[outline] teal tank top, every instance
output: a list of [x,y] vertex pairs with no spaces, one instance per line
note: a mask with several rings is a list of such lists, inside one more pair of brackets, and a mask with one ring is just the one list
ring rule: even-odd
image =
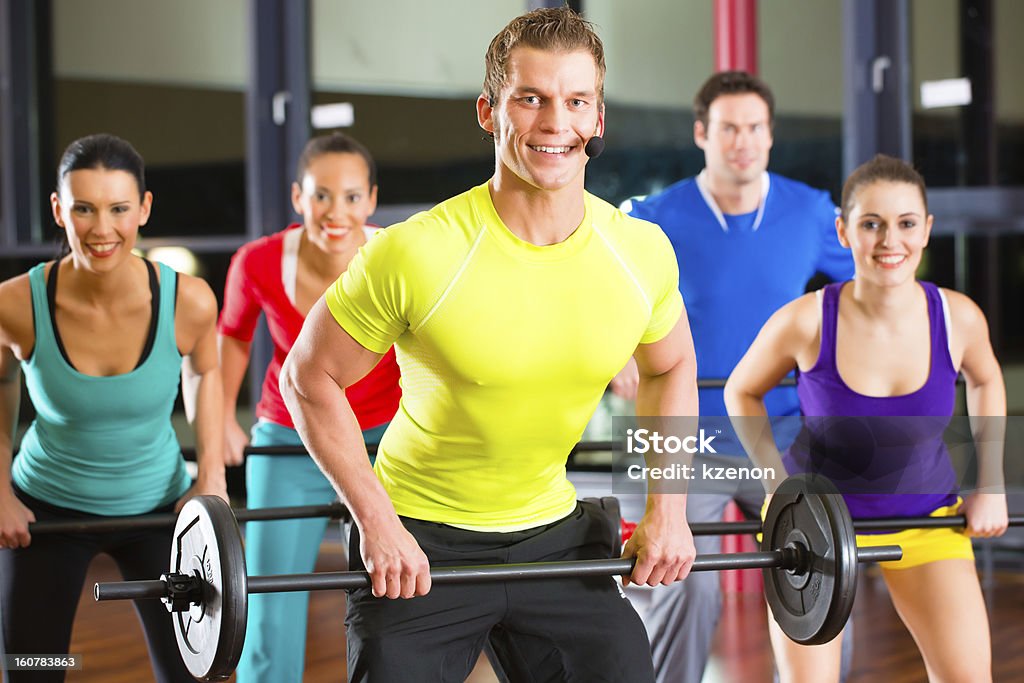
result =
[[[178,499],[191,485],[170,418],[179,389],[182,359],[175,338],[176,271],[160,263],[159,284],[153,266],[147,261],[154,303],[149,338],[139,364],[127,374],[102,377],[81,374],[69,363],[55,328],[43,263],[32,268],[29,273],[36,341],[31,356],[21,364],[28,392],[37,414],[26,433],[12,465],[12,480],[23,492],[50,504],[99,515],[129,515],[145,513]],[[55,290],[55,276],[49,285]]]

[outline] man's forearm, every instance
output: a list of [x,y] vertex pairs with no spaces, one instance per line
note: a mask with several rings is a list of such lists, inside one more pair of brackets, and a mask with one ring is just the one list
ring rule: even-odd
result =
[[394,519],[396,514],[389,498],[371,468],[359,424],[343,391],[327,374],[299,369],[287,361],[282,371],[281,391],[296,428],[313,459],[328,478],[352,514],[361,531],[366,525],[373,526],[379,519]]
[[[657,424],[649,425],[662,433],[682,432],[687,435],[696,433],[698,425],[698,396],[696,386],[696,372],[693,364],[681,361],[669,371],[659,375],[641,375],[639,381],[636,413],[642,418],[652,418]],[[685,481],[665,480],[669,490],[662,491],[652,483],[661,483],[661,479],[648,482],[648,492],[645,514],[666,514],[676,519],[685,519],[686,502]],[[662,467],[666,464],[659,460],[666,457],[678,458],[679,455],[668,456],[651,454],[657,462],[648,461],[648,467]],[[688,456],[683,464],[690,465]]]

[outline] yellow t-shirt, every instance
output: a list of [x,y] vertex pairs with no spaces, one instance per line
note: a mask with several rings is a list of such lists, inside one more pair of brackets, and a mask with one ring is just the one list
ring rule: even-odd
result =
[[326,291],[326,303],[338,323],[365,348],[382,354],[394,343],[402,377],[402,402],[380,445],[374,469],[400,515],[477,530],[510,531],[551,523],[572,512],[576,492],[564,473],[567,454],[580,437],[607,385],[640,343],[657,342],[672,330],[682,310],[676,261],[668,239],[657,226],[628,216],[587,193],[585,219],[563,243],[540,247],[519,239],[498,219],[486,183],[383,231],[360,250],[342,277]]

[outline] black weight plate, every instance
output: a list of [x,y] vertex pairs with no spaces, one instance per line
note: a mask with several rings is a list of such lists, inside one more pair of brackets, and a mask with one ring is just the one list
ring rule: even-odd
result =
[[852,521],[839,492],[827,479],[805,474],[788,477],[776,490],[765,516],[761,547],[763,551],[778,550],[795,541],[807,548],[810,560],[808,572],[800,573],[779,567],[763,569],[766,599],[774,618],[784,632],[795,642],[809,645],[829,642],[842,632],[851,612],[856,589],[857,561],[856,541]]
[[237,666],[242,650],[246,630],[248,593],[244,552],[237,523],[228,504],[216,496],[198,496],[189,500],[181,510],[175,527],[171,552],[171,571],[198,576],[203,580],[203,603],[186,611],[171,614],[179,651],[189,672],[199,680],[216,681],[227,679]]

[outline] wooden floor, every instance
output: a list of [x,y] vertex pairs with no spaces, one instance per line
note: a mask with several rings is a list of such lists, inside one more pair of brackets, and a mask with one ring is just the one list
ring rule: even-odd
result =
[[[95,604],[90,594],[93,581],[119,580],[112,560],[102,555],[91,567],[78,613],[70,652],[84,655],[84,669],[67,674],[70,683],[136,683],[152,679],[141,633],[129,602]],[[926,681],[923,665],[915,647],[892,608],[878,570],[870,570],[861,577],[854,614],[856,630],[855,672],[848,683],[917,683]],[[768,648],[765,610],[759,596],[747,593],[728,595],[716,645],[703,683],[746,683],[771,680],[771,656]],[[1024,681],[1024,572],[996,571],[994,584],[986,589],[994,642],[995,681]],[[313,593],[305,681],[309,683],[344,681],[344,592],[329,591]],[[339,570],[345,559],[339,545],[326,544],[317,571]],[[474,683],[497,681],[485,662],[481,662],[468,680]]]

